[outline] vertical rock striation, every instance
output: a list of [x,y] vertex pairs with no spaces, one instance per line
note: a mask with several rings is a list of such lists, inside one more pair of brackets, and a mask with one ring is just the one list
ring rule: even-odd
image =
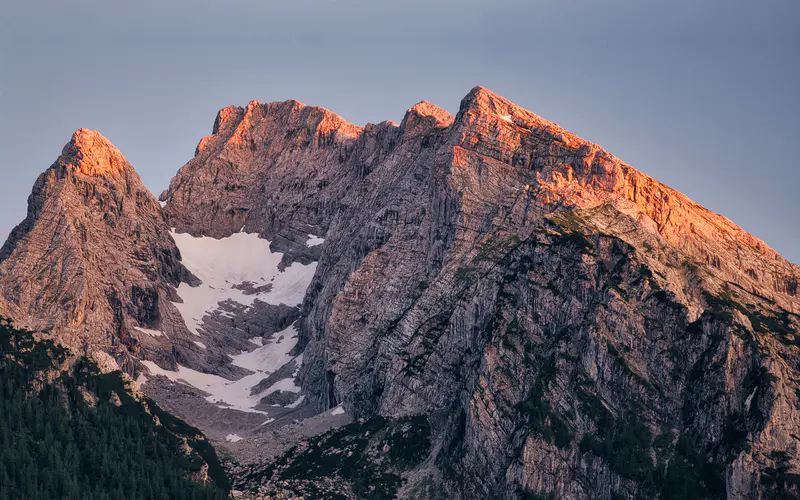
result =
[[400,124],[386,122],[358,127],[325,109],[290,101],[225,108],[218,113],[212,135],[201,139],[194,158],[181,168],[162,197],[163,213],[118,152],[96,133],[79,130],[58,161],[38,180],[29,203],[29,214],[0,252],[0,291],[9,308],[37,329],[53,324],[70,340],[86,339],[113,352],[119,343],[138,353],[129,333],[134,327],[169,329],[170,343],[188,334],[167,299],[180,281],[191,281],[167,230],[221,238],[240,232],[258,233],[284,254],[282,264],[319,262],[301,308],[300,340],[292,356],[304,351],[300,377],[307,403],[318,412],[340,406],[357,418],[423,418],[430,433],[430,455],[411,470],[406,463],[401,497],[436,490],[447,498],[774,498],[798,494],[800,467],[800,269],[727,219],[709,211],[588,142],[479,86],[465,97],[456,116],[425,101],[410,108]]
[[81,129],[76,131],[54,164],[38,178],[29,197],[27,217],[12,232],[0,251],[0,294],[7,304],[8,313],[20,324],[32,329],[53,330],[60,340],[75,347],[113,352],[123,364],[131,354],[140,354],[137,328],[162,329],[177,312],[169,301],[179,281],[192,279],[180,262],[180,256],[162,216],[159,204],[144,186],[133,168],[110,142],[97,132]]
[[302,385],[319,411],[343,404],[358,417],[426,415],[439,441],[424,469],[410,477],[412,483],[434,479],[451,498],[517,498],[522,494],[577,498],[680,496],[679,491],[696,491],[699,497],[749,498],[749,493],[796,489],[789,477],[798,471],[798,296],[799,270],[759,240],[590,143],[479,86],[466,95],[456,117],[425,101],[410,109],[399,126],[387,122],[358,129],[321,108],[308,108],[293,101],[222,110],[212,136],[201,141],[196,158],[181,170],[164,197],[171,222],[189,232],[228,234],[244,226],[273,236],[314,231],[325,236],[316,273],[304,303]]

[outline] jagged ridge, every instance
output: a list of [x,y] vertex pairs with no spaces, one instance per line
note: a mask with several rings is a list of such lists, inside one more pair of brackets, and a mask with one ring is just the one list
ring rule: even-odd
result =
[[[608,152],[478,86],[466,96],[456,117],[425,101],[409,109],[400,125],[389,122],[356,127],[327,110],[292,101],[225,108],[218,114],[212,135],[201,140],[195,157],[180,170],[162,197],[167,223],[181,232],[225,238],[242,230],[269,238],[273,251],[284,252],[282,266],[319,261],[302,308],[301,339],[293,355],[304,351],[300,379],[311,406],[320,412],[340,405],[357,418],[423,416],[431,428],[432,452],[424,466],[404,473],[410,484],[400,494],[433,487],[449,498],[516,498],[520,495],[555,495],[562,498],[663,497],[690,490],[702,497],[744,498],[752,490],[767,495],[798,490],[793,478],[800,468],[798,393],[798,268],[740,228],[627,165]],[[325,240],[322,245],[307,246],[310,234]]]

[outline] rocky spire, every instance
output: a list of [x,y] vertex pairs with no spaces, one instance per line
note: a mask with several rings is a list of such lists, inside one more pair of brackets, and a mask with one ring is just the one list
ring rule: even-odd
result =
[[411,108],[407,110],[406,114],[401,124],[401,128],[406,134],[423,133],[427,130],[432,129],[437,129],[449,127],[453,122],[454,118],[449,112],[427,101],[422,101]]
[[70,141],[64,147],[58,162],[66,168],[73,169],[80,174],[94,176],[118,174],[123,170],[131,166],[114,145],[97,131],[82,128],[75,131]]
[[19,324],[37,329],[53,328],[63,341],[76,346],[84,344],[93,345],[112,351],[123,345],[132,352],[139,348],[134,334],[137,327],[158,328],[170,308],[167,298],[174,286],[187,276],[157,201],[144,186],[133,168],[113,145],[98,132],[79,128],[73,135],[54,164],[39,176],[28,199],[27,218],[13,230],[0,252],[0,294]]

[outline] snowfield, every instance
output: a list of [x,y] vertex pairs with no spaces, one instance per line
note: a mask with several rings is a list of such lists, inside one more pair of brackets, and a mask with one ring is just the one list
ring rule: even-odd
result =
[[298,393],[301,389],[296,385],[293,377],[280,380],[259,394],[251,395],[250,390],[268,375],[293,359],[289,353],[297,342],[297,332],[295,326],[291,326],[286,329],[273,335],[274,340],[250,352],[244,352],[233,357],[232,364],[248,369],[254,372],[234,382],[217,375],[204,373],[179,365],[177,371],[164,370],[152,361],[143,361],[152,375],[162,375],[175,382],[184,383],[210,394],[204,399],[221,407],[227,407],[241,411],[267,414],[266,412],[254,409],[262,397],[278,390]]
[[[181,252],[183,264],[203,283],[195,287],[181,282],[177,292],[182,301],[175,304],[189,330],[196,335],[200,335],[204,316],[217,310],[221,302],[232,301],[248,307],[252,306],[256,299],[274,305],[300,306],[316,270],[316,263],[304,265],[295,262],[281,272],[278,268],[284,254],[270,252],[269,241],[259,238],[257,234],[237,233],[225,238],[197,237],[172,231],[172,236]],[[206,400],[218,406],[249,412],[268,414],[255,408],[263,397],[275,391],[301,392],[295,381],[299,368],[290,377],[279,380],[258,394],[250,395],[251,389],[269,375],[294,359],[298,366],[302,361],[302,354],[296,357],[289,354],[298,342],[296,326],[292,325],[282,331],[275,333],[266,341],[261,334],[249,340],[253,349],[231,357],[231,363],[252,372],[235,382],[214,374],[203,373],[178,364],[177,371],[164,370],[151,361],[142,361],[152,376],[164,376],[174,382],[183,383],[207,393]],[[308,246],[319,244],[324,240],[309,234]],[[297,399],[285,407],[294,408],[302,403],[303,397],[299,393]],[[163,333],[139,328],[144,333],[155,336]],[[202,349],[207,349],[206,344],[195,340],[195,345]]]
[[222,239],[207,237],[194,237],[188,234],[171,232],[172,236],[180,250],[184,266],[201,280],[202,284],[196,287],[181,283],[177,291],[183,303],[175,303],[189,330],[197,335],[204,316],[218,308],[219,303],[228,300],[250,307],[256,299],[275,305],[283,304],[292,306],[301,304],[307,288],[316,272],[316,262],[305,266],[296,262],[281,272],[277,268],[284,254],[270,252],[270,241],[259,238],[257,234],[237,233]]

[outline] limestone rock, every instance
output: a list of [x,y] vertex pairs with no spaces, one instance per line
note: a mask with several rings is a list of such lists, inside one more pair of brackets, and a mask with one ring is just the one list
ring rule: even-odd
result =
[[[86,338],[101,350],[139,352],[129,333],[136,327],[163,329],[170,339],[143,339],[142,357],[157,357],[164,366],[188,360],[221,373],[227,353],[243,349],[248,339],[299,319],[301,337],[291,356],[299,362],[304,405],[297,412],[328,412],[342,404],[356,420],[422,418],[430,429],[430,454],[405,474],[401,494],[412,498],[419,490],[453,499],[543,497],[582,499],[695,497],[764,498],[797,493],[800,468],[800,269],[738,226],[636,170],[599,147],[479,86],[464,97],[456,117],[425,101],[410,108],[402,121],[355,126],[327,110],[291,101],[225,108],[160,199],[166,203],[163,212],[124,159],[98,135],[79,131],[54,166],[39,178],[29,203],[29,214],[0,252],[0,306],[36,329],[51,325],[71,341]],[[244,308],[234,304],[209,319],[208,353],[201,363],[169,298],[180,281],[192,281],[169,235],[168,227],[197,236],[227,237],[243,231],[268,238],[273,252],[283,252],[281,267],[318,262],[300,311],[287,306],[232,314]],[[275,423],[259,423],[246,442],[276,435],[293,414],[284,412]],[[293,360],[254,385],[251,396],[296,373]],[[291,395],[276,393],[264,405],[287,403]],[[217,413],[207,413],[201,421],[205,426]],[[179,394],[170,384],[161,393]]]
[[426,101],[411,108],[399,126],[389,122],[358,128],[325,110],[290,101],[221,110],[212,136],[202,139],[196,157],[180,170],[164,199],[169,222],[186,232],[224,236],[244,228],[296,245],[307,231],[324,237],[317,270],[304,302],[302,387],[319,412],[344,403],[359,418],[427,415],[438,441],[423,477],[436,477],[446,498],[517,498],[522,493],[563,498],[654,497],[683,486],[704,496],[742,498],[754,488],[766,495],[790,483],[787,474],[799,472],[797,388],[800,271],[761,241],[594,145],[479,86],[465,97],[456,118]]
[[159,204],[144,186],[133,168],[110,142],[97,132],[81,129],[76,131],[54,164],[37,179],[28,201],[27,218],[14,229],[0,251],[0,293],[9,313],[21,325],[38,330],[51,330],[62,342],[85,351],[111,352],[122,358],[138,353],[137,328],[160,329],[168,316],[176,313],[169,300],[179,282],[193,279],[180,263],[180,256],[162,216]]

